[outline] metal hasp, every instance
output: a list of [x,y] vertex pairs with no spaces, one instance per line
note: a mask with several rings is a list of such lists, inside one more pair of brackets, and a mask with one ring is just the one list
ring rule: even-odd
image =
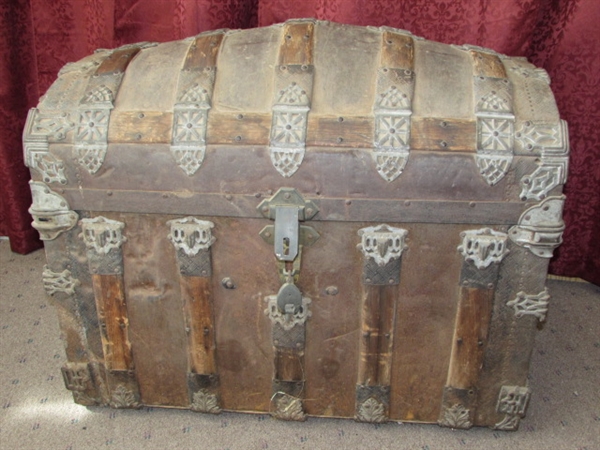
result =
[[300,245],[308,246],[315,242],[320,236],[312,227],[302,226],[298,222],[312,219],[319,211],[315,203],[309,200],[305,200],[294,188],[281,188],[269,199],[265,200],[259,204],[258,209],[265,217],[275,221],[275,226],[267,226],[259,233],[267,243],[274,245],[274,253],[279,261],[294,261],[298,255]]

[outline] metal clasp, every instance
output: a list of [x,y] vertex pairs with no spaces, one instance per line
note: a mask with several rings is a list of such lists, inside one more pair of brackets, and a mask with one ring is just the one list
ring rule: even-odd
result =
[[315,242],[320,236],[312,227],[300,225],[299,222],[312,219],[318,212],[316,204],[309,200],[305,200],[294,188],[281,188],[270,198],[260,203],[258,210],[266,217],[275,221],[275,225],[266,226],[260,233],[261,237],[268,243],[274,245],[274,253],[279,261],[292,262],[298,257],[300,246],[308,246]]

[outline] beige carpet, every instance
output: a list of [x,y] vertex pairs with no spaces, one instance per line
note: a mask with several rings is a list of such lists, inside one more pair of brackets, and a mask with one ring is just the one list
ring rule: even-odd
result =
[[527,415],[518,432],[499,432],[487,429],[457,431],[426,425],[391,423],[383,425],[362,424],[347,420],[310,419],[304,423],[279,422],[264,415],[249,415],[229,413],[211,416],[184,411],[147,408],[139,411],[87,408],[74,404],[70,393],[65,390],[60,372],[65,357],[55,313],[42,288],[41,275],[44,259],[42,250],[26,256],[11,254],[8,241],[0,241],[0,449],[53,449],[68,450],[91,449],[288,449],[409,449],[426,450],[449,449],[545,449],[600,450],[600,288],[591,284],[549,280],[548,286],[553,298],[547,322],[539,333],[533,357],[530,385],[533,395]]

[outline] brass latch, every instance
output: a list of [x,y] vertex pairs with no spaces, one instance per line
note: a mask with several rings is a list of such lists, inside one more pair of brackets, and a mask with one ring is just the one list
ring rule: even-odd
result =
[[266,242],[274,246],[274,253],[279,261],[288,262],[295,261],[299,254],[300,246],[310,246],[320,237],[314,228],[300,224],[300,222],[312,219],[318,212],[316,204],[309,200],[305,200],[294,188],[281,188],[272,197],[261,202],[257,209],[266,217],[275,221],[275,225],[268,225],[261,230],[260,235]]

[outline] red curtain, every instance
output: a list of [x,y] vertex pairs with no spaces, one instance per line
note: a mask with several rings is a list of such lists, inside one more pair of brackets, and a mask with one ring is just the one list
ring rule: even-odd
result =
[[22,161],[21,134],[27,110],[33,106],[54,80],[58,71],[65,63],[77,60],[101,47],[108,48],[139,41],[166,41],[179,39],[215,28],[245,28],[268,25],[296,17],[309,17],[359,25],[389,26],[408,30],[427,39],[456,44],[467,43],[492,48],[501,53],[526,57],[549,72],[561,114],[569,123],[571,142],[570,172],[566,192],[564,243],[551,263],[551,271],[556,274],[582,277],[600,285],[600,117],[600,2],[595,0],[159,0],[3,0],[0,4],[0,152],[0,235],[9,235],[13,251],[25,253],[40,246],[27,211],[31,200],[27,183],[29,175]]

